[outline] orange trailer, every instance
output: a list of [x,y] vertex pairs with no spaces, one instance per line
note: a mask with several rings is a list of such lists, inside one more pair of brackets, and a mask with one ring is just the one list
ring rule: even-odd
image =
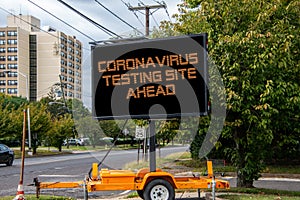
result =
[[229,182],[219,179],[215,179],[213,174],[212,161],[207,161],[208,175],[203,177],[199,176],[175,176],[167,172],[165,172],[160,169],[156,169],[156,171],[152,172],[147,168],[140,169],[136,174],[130,170],[114,170],[104,169],[98,170],[98,163],[93,163],[91,177],[83,181],[73,182],[40,182],[35,178],[35,184],[38,197],[41,189],[66,188],[84,188],[85,192],[85,197],[87,200],[88,192],[116,190],[136,190],[138,194],[142,199],[149,200],[158,199],[167,200],[171,200],[175,198],[175,189],[207,189],[215,187],[216,188],[224,188],[229,189]]

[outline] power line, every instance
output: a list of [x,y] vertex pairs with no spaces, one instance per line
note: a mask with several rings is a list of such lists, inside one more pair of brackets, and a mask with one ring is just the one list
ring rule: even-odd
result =
[[[138,16],[135,12],[134,10],[133,13],[136,17],[143,27],[145,26],[141,20],[140,20]],[[132,6],[128,3],[126,3],[122,0],[121,0],[125,6],[129,9],[129,7],[130,7]]]
[[86,37],[94,41],[95,41],[94,39],[82,32],[68,23],[61,19],[56,16],[40,6],[30,0],[27,0],[34,5],[50,15],[60,21],[72,28]]
[[[1,7],[0,8],[1,10],[13,16],[26,23],[27,24],[31,25],[32,26],[45,33],[49,34],[49,35],[58,39],[61,39],[56,35],[55,35],[50,32],[46,31],[39,27],[34,24],[31,23],[23,19],[17,15],[16,15],[9,11]],[[90,51],[92,51],[88,48],[81,47],[83,48],[81,49],[84,49]]]
[[158,28],[159,26],[159,25],[153,14],[155,12],[151,12],[150,14],[153,20],[157,26]]
[[108,29],[91,19],[77,10],[63,1],[61,0],[56,0],[61,3],[70,9],[75,12],[82,17],[94,25],[107,34],[113,37],[114,36],[116,36],[118,38],[122,38],[121,36]]
[[168,12],[166,3],[164,1],[160,2],[156,0],[152,0],[155,2],[161,5],[164,5],[164,8],[167,15],[170,21],[172,22],[171,18]]
[[140,0],[140,5],[139,3],[137,7],[134,7],[130,6],[127,8],[131,11],[135,11],[144,10],[145,12],[145,26],[146,30],[145,31],[145,35],[148,36],[149,34],[149,20],[150,10],[153,9],[165,8],[166,6],[165,4],[151,5],[146,5],[142,2]]
[[121,18],[105,6],[97,0],[94,1],[99,4],[101,6],[106,10],[109,12],[124,23],[135,30],[143,35],[144,35],[142,32],[137,29],[127,22]]
[[59,39],[59,37],[55,35],[50,33],[51,32],[46,31],[35,25],[25,20],[9,11],[8,11],[5,9],[1,7],[0,8],[1,10],[13,16],[26,23],[38,29],[43,32],[44,32],[54,37]]

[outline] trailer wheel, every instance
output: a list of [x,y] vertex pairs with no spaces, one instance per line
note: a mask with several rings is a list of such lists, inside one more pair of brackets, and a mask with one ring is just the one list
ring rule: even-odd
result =
[[162,179],[155,179],[152,181],[145,187],[143,195],[145,200],[174,200],[175,198],[175,193],[174,189],[171,184],[167,181]]
[[138,196],[142,199],[144,199],[143,193],[145,192],[142,190],[137,190],[137,192]]

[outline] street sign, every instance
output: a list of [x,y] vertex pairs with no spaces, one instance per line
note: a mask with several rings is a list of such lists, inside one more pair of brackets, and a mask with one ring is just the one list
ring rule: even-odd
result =
[[153,39],[131,42],[126,42],[104,45],[99,45],[92,47],[92,74],[93,116],[99,119],[147,119],[154,118],[161,119],[185,116],[194,116],[207,115],[208,111],[207,70],[207,33],[187,36],[173,37],[158,39]]
[[137,139],[141,139],[141,140],[146,138],[146,129],[142,127],[138,126],[136,126],[135,137]]

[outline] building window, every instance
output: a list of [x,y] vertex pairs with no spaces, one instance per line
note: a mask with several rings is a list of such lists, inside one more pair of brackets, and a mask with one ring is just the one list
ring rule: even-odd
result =
[[74,44],[72,40],[68,40],[68,43],[73,46]]
[[5,37],[5,31],[0,31],[0,37]]
[[5,53],[6,51],[6,49],[4,48],[0,48],[0,53]]
[[6,89],[4,88],[0,88],[0,92],[3,93],[5,93]]
[[8,31],[7,34],[9,36],[17,36],[17,31]]
[[17,56],[8,56],[7,59],[8,57],[8,61],[17,61],[17,59],[18,61]]
[[30,78],[29,81],[29,97],[30,101],[36,101],[37,97],[37,42],[36,35],[30,35],[29,40],[30,45],[29,46],[29,56],[30,60],[29,73]]
[[16,64],[8,64],[8,69],[17,69],[18,67],[18,65]]
[[18,50],[18,48],[16,47],[8,47],[7,51],[10,52],[17,52]]
[[61,36],[60,38],[62,42],[63,40],[63,42],[67,40],[64,36]]
[[15,39],[8,39],[7,42],[7,44],[12,44],[10,45],[17,44],[17,40]]
[[72,92],[68,92],[68,97],[73,97],[73,93]]
[[70,62],[68,62],[68,66],[74,68],[74,64]]
[[8,80],[8,85],[17,85],[18,81],[17,83],[17,80]]
[[5,45],[6,44],[5,40],[0,40],[0,45]]
[[71,76],[70,78],[69,76],[68,81],[74,83],[74,80]]
[[73,70],[69,69],[68,72],[68,74],[73,75],[74,75],[74,74]]
[[17,94],[17,90],[18,92],[17,88],[8,88],[7,90],[8,94]]
[[6,69],[6,68],[5,64],[0,64],[0,69]]
[[76,48],[81,48],[80,44],[76,43],[75,44]]
[[30,53],[31,57],[37,58],[35,57],[37,57],[36,52],[36,50],[31,50]]
[[67,84],[67,88],[69,89],[73,89],[74,88],[71,84]]
[[16,72],[9,72],[7,73],[8,77],[18,77],[18,73]]
[[76,91],[81,91],[81,88],[77,86],[76,89]]
[[5,80],[0,80],[0,85],[3,85],[1,86],[6,85]]
[[61,75],[61,79],[65,81],[65,76]]
[[72,53],[75,51],[70,47],[68,47],[68,51]]
[[6,57],[4,56],[0,56],[0,61],[5,61],[6,59]]

